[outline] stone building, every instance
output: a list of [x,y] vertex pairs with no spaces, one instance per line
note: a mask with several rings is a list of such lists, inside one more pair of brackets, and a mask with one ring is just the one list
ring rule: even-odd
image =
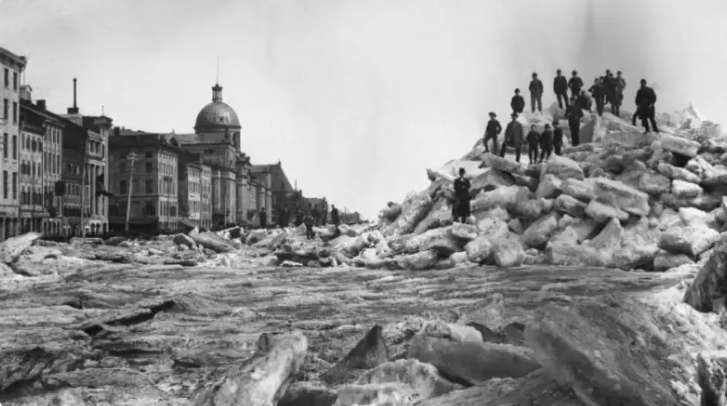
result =
[[[131,196],[131,209],[129,219],[130,231],[147,233],[166,232],[175,232],[181,230],[180,219],[179,184],[179,147],[162,134],[126,131],[116,128],[110,140],[110,176],[112,180],[111,189],[112,198],[109,206],[111,227],[115,231],[123,231],[125,227],[126,214],[129,195]],[[133,152],[136,157],[132,165],[130,156]]]
[[10,51],[0,47],[0,98],[0,133],[2,137],[3,152],[0,161],[0,170],[2,178],[0,185],[0,240],[17,234],[19,230],[18,211],[19,205],[18,182],[18,151],[20,103],[20,75],[24,71],[27,61],[25,57],[16,55]]
[[63,224],[60,199],[56,194],[57,185],[61,180],[62,158],[62,139],[65,121],[46,109],[45,100],[39,100],[34,104],[32,100],[30,86],[24,84],[21,94],[21,124],[19,152],[20,157],[19,186],[20,210],[19,214],[22,231],[36,231],[52,237],[62,236]]
[[212,225],[211,182],[211,167],[200,162],[198,155],[191,154],[184,152],[179,152],[179,180],[178,180],[180,220],[189,227],[198,227],[201,229],[210,229]]

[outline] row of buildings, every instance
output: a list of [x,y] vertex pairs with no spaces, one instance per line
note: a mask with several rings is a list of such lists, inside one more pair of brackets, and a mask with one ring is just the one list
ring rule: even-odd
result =
[[127,231],[141,233],[173,232],[190,227],[213,229],[236,225],[287,225],[315,206],[316,211],[326,213],[329,209],[326,199],[307,198],[289,182],[281,164],[255,165],[241,149],[241,127],[237,114],[222,98],[222,87],[217,84],[212,88],[212,99],[197,115],[193,133],[160,133],[132,130],[113,125],[111,117],[81,115],[76,98],[76,79],[73,79],[73,105],[63,114],[50,112],[44,100],[34,100],[31,86],[20,81],[28,60],[0,47],[0,69],[3,75],[0,84],[2,150],[0,162],[0,239],[28,231],[39,231],[50,237]]

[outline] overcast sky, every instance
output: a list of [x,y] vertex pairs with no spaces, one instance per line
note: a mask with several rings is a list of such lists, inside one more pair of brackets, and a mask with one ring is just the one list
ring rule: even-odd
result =
[[545,104],[553,102],[550,83],[556,68],[579,70],[587,83],[606,69],[623,70],[627,83],[625,106],[630,108],[638,79],[646,77],[658,93],[657,109],[668,112],[688,106],[690,100],[705,117],[721,123],[727,110],[726,85],[727,2],[723,0],[685,1],[648,0],[568,1],[286,0],[213,1],[155,0],[122,1],[116,0],[0,0],[0,45],[29,58],[25,79],[34,88],[34,97],[47,99],[49,108],[61,113],[72,102],[71,78],[79,78],[79,106],[83,114],[100,114],[102,105],[115,124],[140,130],[191,132],[198,111],[210,100],[219,56],[224,100],[236,110],[243,126],[243,149],[256,164],[281,161],[288,175],[309,196],[327,196],[332,203],[373,216],[390,200],[400,201],[406,193],[427,186],[425,167],[436,167],[467,152],[483,130],[488,110],[505,116],[513,88],[526,88],[532,71],[539,71],[546,85]]

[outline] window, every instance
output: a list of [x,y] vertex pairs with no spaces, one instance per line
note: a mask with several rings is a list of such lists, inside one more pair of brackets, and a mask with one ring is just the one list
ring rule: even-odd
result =
[[3,135],[3,154],[4,158],[8,158],[8,135],[9,134],[5,133]]
[[3,119],[7,121],[9,117],[9,101],[6,97],[6,99],[4,99],[3,108]]
[[12,157],[13,159],[17,159],[17,136],[15,135],[13,135],[12,142]]
[[145,185],[145,193],[153,193],[153,181],[151,180],[146,180]]
[[36,143],[35,139],[32,139],[31,142],[31,151],[35,152],[36,150]]
[[18,89],[18,74],[17,72],[13,72],[13,88],[16,92]]
[[12,175],[12,191],[13,199],[17,199],[17,172],[13,172]]
[[4,70],[4,84],[5,88],[9,88],[9,70],[10,69],[6,68]]
[[176,216],[176,206],[172,205],[170,208],[170,216]]
[[128,192],[127,187],[127,183],[125,180],[121,180],[119,185],[120,193],[123,194],[127,194]]
[[119,170],[123,172],[124,171],[126,170],[126,165],[125,161],[120,161],[119,166]]
[[13,123],[17,123],[18,117],[18,107],[17,102],[13,102],[13,106],[12,104],[13,110]]
[[144,208],[144,215],[149,216],[154,216],[156,211],[154,206],[152,202],[147,202]]
[[146,171],[147,173],[151,173],[153,170],[153,166],[151,162],[147,162],[145,165]]
[[151,151],[147,151],[146,153],[145,151],[145,158],[152,158],[152,153]]
[[6,200],[8,197],[8,173],[7,171],[3,171],[3,195]]

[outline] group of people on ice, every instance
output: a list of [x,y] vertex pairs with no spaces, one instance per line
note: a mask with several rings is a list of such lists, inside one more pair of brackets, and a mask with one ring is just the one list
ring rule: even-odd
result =
[[[572,71],[572,76],[568,80],[558,68],[553,83],[553,89],[560,109],[565,109],[564,117],[568,122],[572,147],[580,144],[580,125],[585,111],[591,112],[594,101],[597,115],[602,116],[606,104],[609,104],[611,113],[619,117],[626,83],[620,70],[615,75],[607,69],[604,76],[595,78],[593,84],[587,91],[583,89],[584,83],[576,70]],[[483,142],[486,152],[490,152],[489,144],[492,143],[492,152],[503,157],[508,146],[514,148],[517,163],[519,162],[523,144],[527,143],[530,165],[548,159],[553,151],[557,155],[561,154],[563,132],[559,125],[559,118],[554,116],[553,125],[546,124],[542,132],[538,132],[533,125],[526,135],[522,125],[516,120],[525,108],[525,100],[520,94],[520,89],[516,88],[510,104],[512,110],[511,119],[505,129],[505,139],[498,151],[498,136],[503,130],[493,111],[489,113],[490,119],[485,130]],[[655,117],[656,94],[652,88],[648,86],[646,80],[642,79],[635,98],[636,111],[632,117],[632,124],[635,125],[638,117],[647,133],[651,130],[658,132]],[[531,108],[532,112],[542,112],[542,96],[545,88],[537,73],[533,73],[529,87]]]

